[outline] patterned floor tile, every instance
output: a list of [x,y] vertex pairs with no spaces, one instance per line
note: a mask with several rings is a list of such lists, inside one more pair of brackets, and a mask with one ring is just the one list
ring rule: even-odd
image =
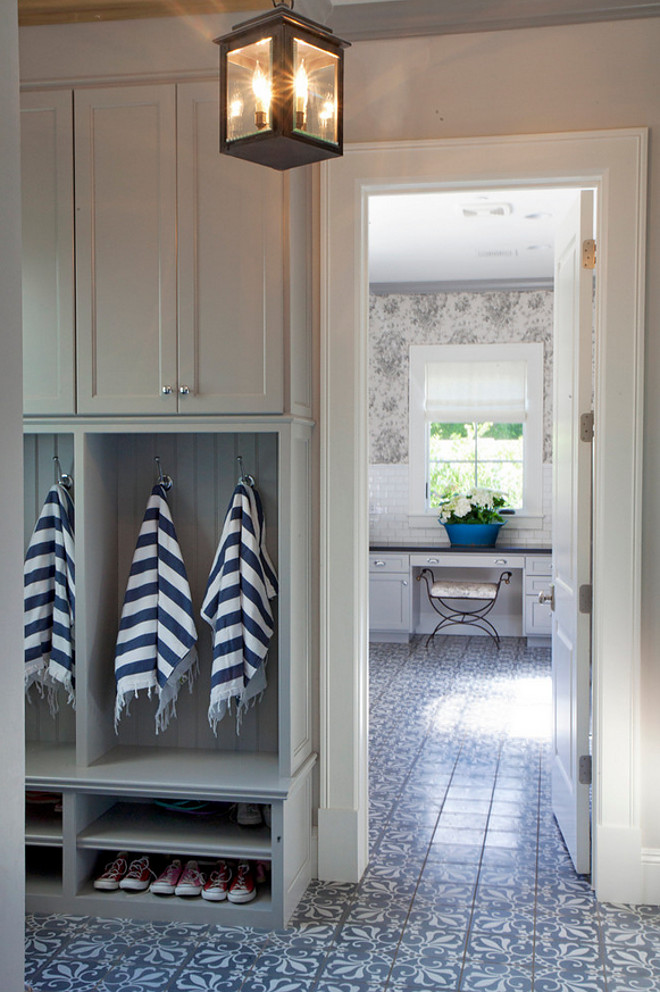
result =
[[142,922],[33,913],[26,921],[27,982],[37,992],[414,992],[656,992],[660,987],[660,909],[597,904],[587,878],[576,876],[550,808],[550,742],[512,735],[519,678],[549,694],[549,650],[526,647],[523,639],[503,638],[500,654],[479,638],[438,637],[426,652],[422,638],[405,645],[372,645],[370,716],[371,861],[361,884],[313,882],[287,927],[272,932],[252,927]]

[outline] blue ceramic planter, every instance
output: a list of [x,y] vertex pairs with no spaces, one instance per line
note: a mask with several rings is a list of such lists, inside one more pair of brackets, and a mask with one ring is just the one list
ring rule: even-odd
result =
[[467,523],[465,524],[444,524],[451,545],[464,546],[476,546],[487,547],[494,546],[503,523],[481,524]]

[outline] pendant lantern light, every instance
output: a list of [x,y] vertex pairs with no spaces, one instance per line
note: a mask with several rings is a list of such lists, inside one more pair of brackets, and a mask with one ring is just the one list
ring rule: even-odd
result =
[[349,43],[336,38],[332,32],[311,20],[293,13],[292,6],[280,2],[269,12],[236,26],[231,33],[215,39],[220,49],[220,152],[252,161],[279,170],[283,170],[342,155],[343,50]]

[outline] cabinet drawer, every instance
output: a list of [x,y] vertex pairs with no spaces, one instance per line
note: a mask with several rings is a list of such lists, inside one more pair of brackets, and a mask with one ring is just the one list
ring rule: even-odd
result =
[[394,555],[386,554],[371,554],[369,562],[370,573],[407,573],[409,570],[409,556],[405,554]]
[[527,574],[552,575],[552,555],[546,555],[544,556],[527,556],[525,559],[525,569]]
[[458,553],[446,552],[415,554],[410,555],[410,564],[414,567],[432,567],[436,566],[457,568],[515,568],[522,569],[525,561],[524,556],[499,554],[495,551],[484,554]]
[[548,637],[551,633],[551,611],[549,603],[539,603],[537,598],[530,596],[525,596],[525,635],[530,636],[539,635]]
[[550,591],[551,575],[538,575],[538,576],[526,574],[525,577],[525,594],[529,596],[534,596],[538,597],[539,592],[544,591]]

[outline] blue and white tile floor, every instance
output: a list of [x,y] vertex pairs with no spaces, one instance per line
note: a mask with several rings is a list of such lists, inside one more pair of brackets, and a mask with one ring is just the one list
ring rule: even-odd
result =
[[28,918],[26,988],[36,992],[390,992],[642,992],[660,989],[660,908],[602,905],[593,898],[588,879],[575,875],[549,807],[549,650],[526,648],[524,640],[504,639],[499,654],[487,639],[444,637],[426,652],[420,639],[409,646],[373,644],[371,654],[371,861],[360,885],[313,882],[287,930],[271,932],[244,927],[137,923],[130,921],[35,915]]

